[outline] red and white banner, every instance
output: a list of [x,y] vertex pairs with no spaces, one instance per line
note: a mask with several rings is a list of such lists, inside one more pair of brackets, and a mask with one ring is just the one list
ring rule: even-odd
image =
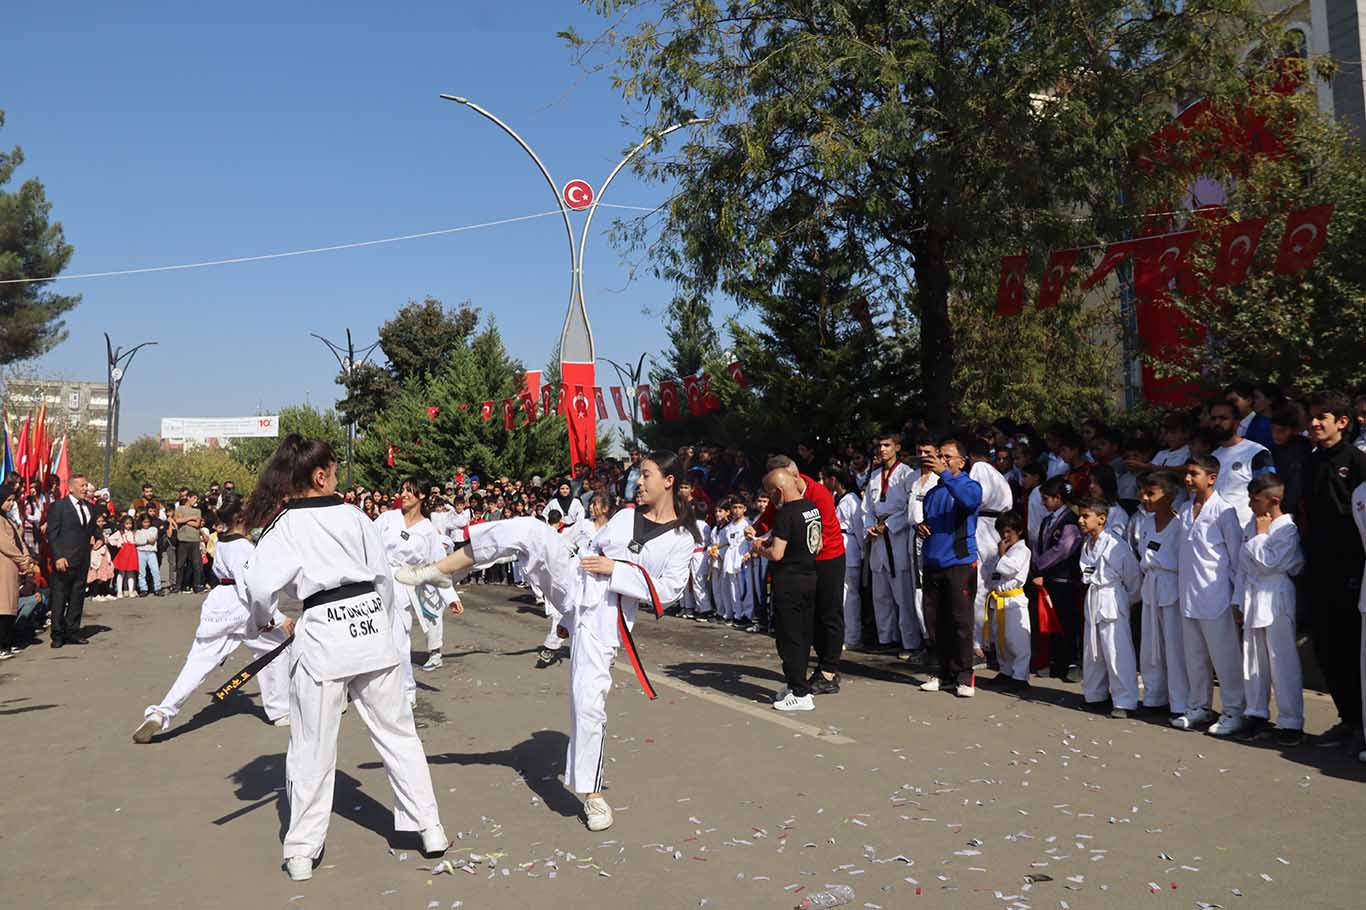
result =
[[1029,259],[1027,252],[1002,258],[998,287],[996,312],[998,316],[1015,316],[1023,313],[1024,297],[1024,275]]
[[1079,249],[1052,251],[1040,286],[1036,306],[1037,310],[1057,307],[1071,271],[1080,254]]
[[513,398],[503,399],[504,429],[509,431],[513,429],[515,425],[515,409],[517,399]]
[[597,419],[604,421],[609,420],[609,415],[607,409],[602,387],[596,385],[593,389],[593,397],[597,412]]
[[691,416],[700,417],[706,414],[703,398],[702,382],[697,375],[682,376],[683,391],[688,405],[688,410]]
[[484,401],[481,406],[481,419],[486,422],[490,419],[493,413],[494,405],[494,401]]
[[732,380],[741,388],[747,388],[748,384],[745,375],[739,362],[733,362],[727,366],[727,370]]
[[651,398],[651,387],[647,384],[642,384],[637,387],[637,395],[639,406],[640,418],[642,422],[647,422],[654,419]]
[[664,380],[659,383],[660,405],[661,415],[664,420],[677,421],[682,419],[677,383],[670,380]]
[[1311,267],[1326,242],[1327,228],[1334,210],[1332,203],[1291,212],[1288,216],[1285,231],[1273,270],[1279,274],[1290,274],[1303,271]]
[[1150,300],[1166,291],[1171,282],[1181,271],[1190,248],[1200,236],[1199,231],[1186,231],[1147,238],[1135,253],[1135,273],[1134,288],[1137,295],[1146,300]]
[[1220,245],[1211,276],[1210,287],[1220,287],[1239,284],[1244,281],[1267,223],[1267,218],[1256,218],[1224,226],[1220,231]]
[[610,391],[619,419],[623,421],[630,421],[630,416],[625,408],[623,390],[618,386],[611,386]]

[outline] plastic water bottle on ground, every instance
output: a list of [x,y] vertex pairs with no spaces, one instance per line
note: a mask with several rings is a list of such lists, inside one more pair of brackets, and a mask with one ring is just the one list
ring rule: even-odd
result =
[[842,906],[855,900],[854,890],[849,886],[841,884],[827,886],[826,890],[809,894],[797,905],[797,910],[822,910]]

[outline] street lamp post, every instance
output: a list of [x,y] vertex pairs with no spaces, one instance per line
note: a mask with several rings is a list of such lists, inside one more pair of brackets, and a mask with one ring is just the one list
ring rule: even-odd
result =
[[630,366],[624,366],[607,357],[598,357],[597,359],[607,363],[616,371],[619,379],[626,387],[627,393],[630,397],[630,405],[632,440],[632,449],[639,449],[637,433],[639,400],[638,390],[643,369],[643,364],[647,354],[642,352],[633,370]]
[[126,351],[114,347],[108,333],[104,333],[107,352],[107,394],[108,410],[106,418],[105,446],[102,487],[109,489],[112,451],[118,440],[119,396],[121,384],[135,355],[141,348],[158,344],[154,341],[143,342]]
[[[356,361],[356,351],[349,327],[346,331],[346,344],[345,348],[316,333],[309,334],[323,342],[336,358],[347,382],[348,394],[350,390],[350,381],[356,368],[365,364],[379,343],[378,339],[362,351],[360,362]],[[346,486],[348,490],[352,485],[352,467],[355,424],[354,419],[349,419],[347,424],[346,447]]]

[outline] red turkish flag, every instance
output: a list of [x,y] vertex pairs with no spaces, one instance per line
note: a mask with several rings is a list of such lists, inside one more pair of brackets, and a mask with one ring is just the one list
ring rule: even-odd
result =
[[535,422],[538,418],[538,414],[536,398],[529,389],[525,388],[519,394],[518,398],[525,414],[528,424]]
[[624,399],[623,390],[618,386],[611,386],[610,391],[619,419],[623,421],[629,421],[630,417],[624,405]]
[[677,384],[671,380],[666,380],[660,382],[660,400],[663,419],[673,421],[682,420]]
[[705,412],[701,382],[696,375],[682,376],[684,394],[687,401],[690,415],[697,417],[704,416]]
[[428,406],[426,410],[428,419],[434,421],[440,412],[440,408],[436,406]]
[[747,388],[747,381],[739,362],[733,362],[726,367],[732,380],[741,388]]
[[1045,309],[1057,306],[1071,271],[1080,254],[1078,249],[1055,251],[1051,253],[1040,287],[1036,304],[1036,309]]
[[1267,218],[1256,218],[1224,226],[1220,232],[1220,247],[1211,276],[1211,288],[1239,284],[1244,281],[1267,222]]
[[640,419],[643,421],[650,421],[654,419],[650,394],[650,386],[647,384],[640,384],[637,389],[637,393],[640,410]]
[[1181,270],[1189,250],[1201,233],[1197,231],[1185,231],[1145,239],[1142,245],[1135,253],[1135,293],[1144,299],[1151,300],[1159,293],[1165,293],[1171,282]]
[[575,385],[572,402],[575,414],[581,419],[589,418],[591,406],[587,395],[585,389],[582,385]]
[[1088,291],[1102,280],[1121,263],[1133,253],[1135,249],[1141,245],[1142,240],[1127,240],[1114,243],[1108,246],[1105,253],[1089,275],[1080,285],[1081,291]]
[[567,385],[561,383],[558,388],[558,395],[557,416],[568,416],[568,403],[569,391]]
[[541,414],[548,416],[552,413],[552,409],[554,402],[554,389],[551,383],[545,383],[540,388],[540,410]]
[[597,412],[597,419],[604,421],[610,419],[607,408],[602,387],[595,386],[593,389],[593,397]]
[[493,401],[484,401],[481,406],[481,419],[487,422],[491,417],[493,413],[494,403]]
[[515,423],[515,416],[516,398],[508,398],[503,400],[504,425],[506,430],[513,430]]
[[1334,210],[1334,205],[1327,204],[1292,212],[1288,215],[1285,231],[1273,270],[1279,274],[1288,274],[1303,271],[1310,268],[1325,244],[1328,224]]
[[1016,316],[1022,314],[1024,302],[1024,276],[1028,261],[1028,253],[1023,253],[1018,255],[1003,257],[1001,263],[996,310],[998,316]]
[[394,467],[395,463],[395,446],[390,442],[387,447],[387,452],[386,463],[388,467]]
[[709,375],[704,373],[702,376],[704,409],[707,414],[722,409],[723,403],[718,394],[712,389]]

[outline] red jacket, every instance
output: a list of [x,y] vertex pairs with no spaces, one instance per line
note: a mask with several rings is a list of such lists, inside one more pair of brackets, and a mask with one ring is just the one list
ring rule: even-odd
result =
[[[799,475],[806,485],[804,496],[816,506],[821,516],[823,542],[821,550],[816,556],[816,561],[824,561],[845,555],[844,537],[835,514],[835,506],[832,494],[818,481],[803,474]],[[754,525],[757,534],[762,535],[770,530],[775,514],[775,503],[771,500]]]

